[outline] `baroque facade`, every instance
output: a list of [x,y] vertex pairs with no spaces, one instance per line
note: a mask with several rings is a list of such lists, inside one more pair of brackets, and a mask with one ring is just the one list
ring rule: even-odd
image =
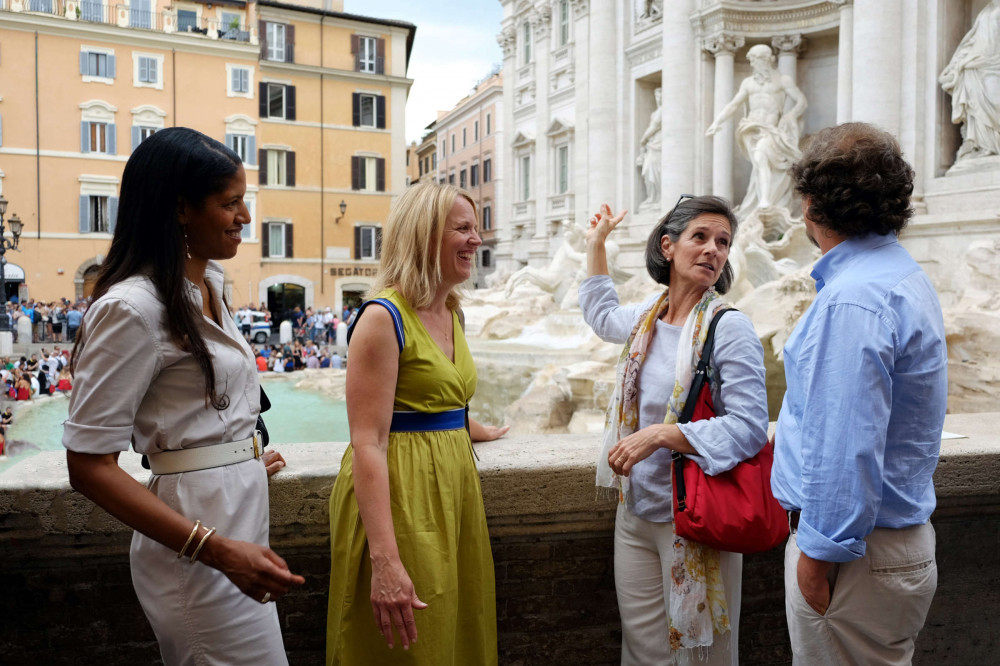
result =
[[[801,91],[809,104],[798,120],[802,143],[820,128],[850,120],[876,123],[896,135],[916,173],[914,204],[917,215],[901,238],[935,280],[945,305],[958,299],[968,271],[962,258],[972,241],[996,238],[1000,229],[994,205],[1000,192],[1000,165],[989,157],[955,164],[962,151],[973,156],[962,126],[953,122],[952,99],[938,81],[979,16],[996,3],[989,0],[673,0],[668,3],[633,0],[500,0],[504,15],[498,40],[503,49],[505,70],[504,99],[507,161],[503,175],[510,184],[499,204],[509,223],[499,230],[498,254],[501,270],[545,265],[562,243],[561,220],[585,221],[604,202],[631,212],[617,233],[624,268],[641,271],[643,242],[650,229],[682,193],[712,193],[740,203],[747,193],[752,163],[741,153],[735,133],[741,112],[708,137],[705,132],[737,92],[738,83],[752,73],[746,56],[753,46],[766,45],[775,57],[777,70]],[[645,139],[657,112],[660,118],[659,201],[651,202]],[[995,48],[985,24],[981,40],[978,48]]]
[[404,111],[410,80],[405,77],[415,29],[411,24],[342,13],[343,2],[316,3],[244,2],[209,3],[138,0],[116,5],[88,0],[0,0],[0,191],[25,224],[18,253],[9,253],[8,279],[22,267],[21,294],[46,300],[87,295],[112,235],[122,170],[133,148],[157,129],[178,125],[191,127],[228,144],[244,159],[248,185],[246,200],[254,222],[244,227],[244,244],[236,258],[225,263],[231,303],[264,303],[278,314],[294,305],[341,307],[355,302],[372,282],[377,262],[379,228],[393,197],[404,189]]

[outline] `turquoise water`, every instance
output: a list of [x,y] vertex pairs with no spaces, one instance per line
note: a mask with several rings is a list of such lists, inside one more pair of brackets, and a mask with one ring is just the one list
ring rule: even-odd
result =
[[[349,437],[345,404],[315,391],[295,388],[293,377],[263,381],[263,386],[273,406],[264,416],[272,444],[311,442],[347,441]],[[69,401],[62,397],[39,399],[27,409],[17,411],[13,422],[7,433],[8,461],[39,451],[62,450],[62,424],[67,418]]]

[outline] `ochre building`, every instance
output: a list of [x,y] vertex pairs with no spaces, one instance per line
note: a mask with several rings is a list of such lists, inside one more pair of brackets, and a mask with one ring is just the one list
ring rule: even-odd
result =
[[342,1],[319,3],[240,2],[208,3],[136,0],[118,5],[87,0],[0,0],[0,192],[9,202],[7,218],[16,213],[25,224],[18,251],[7,253],[8,294],[47,300],[88,295],[113,233],[122,171],[134,147],[159,128],[190,126],[230,145],[244,160],[248,181],[247,203],[254,222],[244,228],[244,243],[236,258],[225,263],[231,304],[263,303],[278,314],[297,305],[338,308],[356,303],[373,279],[379,252],[380,229],[393,197],[405,188],[404,111],[411,81],[405,76],[415,31],[413,24],[344,14]]

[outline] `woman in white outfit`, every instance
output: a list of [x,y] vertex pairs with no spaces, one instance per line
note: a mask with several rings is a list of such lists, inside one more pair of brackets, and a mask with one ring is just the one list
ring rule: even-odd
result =
[[653,229],[646,246],[646,265],[652,279],[668,288],[641,304],[622,306],[607,270],[605,240],[626,214],[613,215],[606,205],[591,219],[587,239],[589,277],[580,285],[580,302],[586,321],[603,340],[625,344],[598,464],[597,485],[614,489],[621,499],[616,517],[614,563],[617,596],[622,623],[622,663],[626,665],[680,664],[737,665],[742,555],[714,550],[676,536],[673,530],[671,456],[674,451],[685,454],[710,475],[721,473],[759,452],[765,442],[768,422],[763,351],[750,320],[740,312],[730,312],[719,321],[711,360],[713,397],[718,417],[685,424],[677,424],[713,315],[726,306],[719,297],[732,284],[733,274],[727,258],[738,223],[727,202],[719,198],[685,196]]
[[[135,530],[131,548],[131,572],[137,595],[157,637],[166,666],[194,664],[287,664],[274,600],[304,580],[290,572],[284,561],[268,547],[268,476],[285,464],[278,454],[263,454],[254,430],[261,403],[253,353],[236,326],[223,299],[223,270],[215,261],[234,257],[240,242],[240,229],[251,222],[243,197],[247,186],[239,157],[221,143],[188,128],[168,128],[141,142],[124,169],[117,225],[74,350],[74,386],[63,438],[72,486]],[[118,455],[130,446],[148,457],[153,475],[145,487],[118,466]]]

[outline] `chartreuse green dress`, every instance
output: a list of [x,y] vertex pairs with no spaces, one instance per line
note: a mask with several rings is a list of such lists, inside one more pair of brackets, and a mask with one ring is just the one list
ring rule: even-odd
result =
[[360,308],[356,322],[368,307],[385,307],[393,314],[400,348],[393,421],[387,452],[392,519],[400,557],[426,609],[414,610],[418,635],[417,643],[404,652],[397,636],[390,651],[376,624],[370,601],[371,568],[366,535],[354,493],[353,450],[348,446],[330,498],[331,572],[327,635],[327,665],[365,666],[369,665],[422,664],[437,666],[489,665],[497,663],[495,583],[494,568],[479,478],[465,421],[465,409],[477,386],[476,370],[457,317],[453,315],[454,362],[447,358],[403,297],[393,290],[387,290]]

